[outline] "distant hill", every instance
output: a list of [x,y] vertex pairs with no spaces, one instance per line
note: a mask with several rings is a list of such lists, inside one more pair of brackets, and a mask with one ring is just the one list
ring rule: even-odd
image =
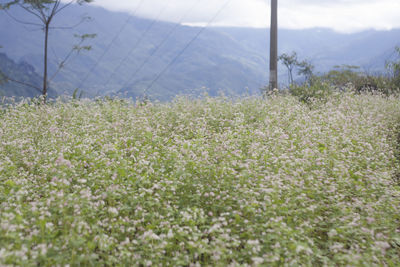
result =
[[[51,32],[50,41],[51,46],[49,67],[50,73],[54,73],[62,59],[77,42],[72,36],[76,33],[97,33],[98,37],[92,42],[93,50],[73,56],[66,66],[50,85],[61,93],[71,93],[78,87],[89,96],[113,94],[117,93],[132,97],[142,96],[145,90],[198,33],[200,28],[177,25],[172,23],[158,22],[148,31],[153,21],[135,17],[128,18],[126,13],[113,12],[97,7],[87,5],[68,8],[56,18],[54,26],[65,26],[74,25],[85,14],[93,19],[71,30],[55,30]],[[215,95],[221,92],[228,94],[258,93],[260,88],[268,83],[268,42],[268,29],[230,28],[209,28],[204,31],[154,84],[147,92],[152,97],[163,100],[168,100],[178,94],[200,94],[207,88],[209,95]],[[371,71],[383,71],[384,62],[396,45],[400,44],[400,30],[382,32],[370,31],[354,34],[341,34],[325,29],[311,29],[309,30],[280,30],[279,37],[280,53],[285,52],[297,51],[300,58],[310,58],[320,72],[325,72],[335,65],[344,64],[360,65]],[[12,60],[29,62],[37,71],[42,69],[43,33],[39,30],[16,22],[4,13],[0,11],[0,32],[2,48]],[[24,10],[12,10],[14,16],[29,19]],[[286,70],[281,66],[280,82],[286,82]],[[121,29],[123,31],[109,48],[110,43]],[[168,39],[165,38],[175,29]]]
[[[338,33],[330,29],[318,28],[313,29],[295,30],[279,29],[279,53],[289,53],[295,50],[301,59],[309,59],[316,67],[317,71],[322,72],[326,72],[336,65],[348,64],[349,65],[357,65],[363,68],[367,71],[384,71],[385,61],[393,55],[395,46],[400,45],[400,29],[388,31],[382,31],[370,30],[357,33],[349,34]],[[264,29],[232,28],[214,28],[216,31],[228,34],[243,45],[251,48],[257,51],[264,51],[268,52],[269,46],[269,38],[265,38],[266,30]]]
[[[9,58],[6,54],[0,52],[0,96],[35,97],[41,95],[41,91],[33,87],[20,84],[23,83],[28,84],[40,88],[42,83],[42,77],[36,73],[34,67],[28,63],[24,61],[17,63]],[[22,83],[15,83],[15,82],[5,80],[6,77],[11,77],[15,80]],[[53,97],[56,96],[56,92],[50,89],[49,92],[49,96]]]
[[[76,33],[97,33],[99,37],[94,40],[92,51],[83,53],[73,57],[66,67],[56,78],[51,85],[59,91],[69,93],[79,87],[85,91],[87,95],[101,95],[122,92],[126,95],[134,97],[141,96],[143,92],[155,78],[176,56],[198,32],[199,28],[184,26],[179,26],[160,48],[155,52],[157,47],[176,26],[171,23],[159,22],[143,37],[144,32],[148,29],[152,22],[148,20],[139,18],[131,18],[125,29],[86,81],[82,84],[84,78],[102,56],[105,50],[122,26],[127,21],[128,15],[121,13],[112,12],[96,7],[85,6],[66,9],[62,16],[58,17],[55,25],[70,25],[79,20],[82,14],[87,14],[94,18],[92,22],[86,23],[73,30],[56,30],[51,33],[50,40],[51,47],[49,67],[51,74],[55,71],[61,58],[67,54],[69,50],[76,42],[72,36]],[[198,94],[204,91],[203,87],[208,87],[210,95],[216,95],[220,91],[230,94],[243,94],[247,89],[255,94],[267,81],[267,60],[264,55],[256,51],[247,49],[227,35],[211,30],[206,30],[177,60],[147,93],[153,97],[165,100],[181,93],[190,93]],[[0,29],[4,50],[12,58],[29,62],[38,70],[42,70],[42,32],[19,24],[0,12],[0,24],[5,26]],[[140,72],[132,76],[148,57],[154,53]],[[13,12],[14,16],[27,17],[26,13],[17,10]],[[114,76],[112,72],[119,66]]]

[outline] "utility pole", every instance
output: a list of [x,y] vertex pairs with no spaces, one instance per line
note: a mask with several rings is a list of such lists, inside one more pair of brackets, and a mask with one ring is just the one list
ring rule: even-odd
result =
[[278,56],[278,21],[277,4],[277,0],[271,0],[271,14],[270,37],[270,74],[269,89],[272,90],[276,88],[278,88],[278,72],[277,68]]

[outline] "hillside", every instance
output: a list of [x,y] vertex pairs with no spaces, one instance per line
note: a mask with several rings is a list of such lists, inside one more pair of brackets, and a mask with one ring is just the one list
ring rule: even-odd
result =
[[[265,58],[261,54],[245,48],[226,35],[220,34],[211,30],[206,30],[200,37],[159,80],[152,89],[150,93],[164,99],[172,97],[179,93],[194,91],[202,91],[202,87],[210,88],[210,94],[215,95],[221,90],[227,93],[238,94],[244,92],[246,87],[251,88],[253,94],[266,83],[265,70],[267,66]],[[138,18],[132,18],[125,29],[94,71],[81,87],[90,95],[113,93],[127,87],[130,96],[140,95],[144,89],[171,61],[197,33],[200,29],[184,26],[179,26],[159,50],[136,76],[132,78],[133,74],[163,40],[175,25],[170,23],[158,22],[139,44],[139,40],[152,21]],[[72,37],[74,33],[97,33],[99,37],[94,40],[92,51],[80,54],[72,59],[64,70],[55,80],[54,86],[61,91],[71,92],[80,84],[89,71],[98,61],[116,33],[127,20],[127,14],[110,12],[100,8],[84,6],[86,7],[68,9],[56,20],[57,25],[70,25],[72,21],[79,21],[79,17],[83,14],[88,14],[94,19],[71,31],[53,31],[50,38],[52,49],[50,63],[51,74],[57,68],[58,62],[55,58],[62,58],[76,42]],[[0,35],[6,37],[3,46],[5,51],[13,58],[25,60],[32,63],[36,69],[41,69],[42,39],[41,32],[27,29],[0,13],[0,24],[7,26],[0,29]],[[23,12],[16,10],[14,16],[27,16]],[[119,66],[114,77],[112,72]]]
[[[6,54],[0,52],[0,74],[2,73],[7,77],[12,77],[14,80],[40,88],[42,83],[42,77],[36,73],[34,67],[28,63],[24,61],[17,63],[9,58]],[[33,97],[41,95],[41,90],[29,86],[9,81],[7,82],[3,79],[6,77],[2,77],[2,82],[0,82],[0,96],[5,96],[9,97],[13,96],[22,97]],[[49,92],[49,96],[52,97],[56,96],[56,92],[50,88]]]
[[[128,14],[108,11],[104,9],[88,5],[80,7],[74,7],[67,9],[56,18],[54,26],[66,26],[76,24],[84,14],[90,16],[93,20],[71,30],[53,30],[50,37],[50,73],[54,72],[61,60],[77,42],[72,36],[76,33],[95,33],[99,36],[91,42],[93,50],[74,55],[52,84],[53,88],[62,93],[71,93],[79,86],[88,96],[112,94],[118,93],[133,97],[142,96],[144,91],[165,68],[185,47],[200,29],[195,27],[177,26],[171,23],[157,22],[147,31],[153,22],[149,20],[133,17],[128,20]],[[260,88],[268,83],[268,31],[264,29],[224,28],[208,28],[199,37],[158,80],[147,93],[155,98],[166,100],[182,93],[201,94],[207,88],[210,95],[215,95],[219,92],[230,94],[258,93]],[[384,62],[399,42],[400,29],[384,32],[370,31],[354,34],[341,34],[325,29],[312,29],[308,30],[280,30],[280,53],[297,51],[300,58],[310,58],[320,72],[327,71],[335,65],[344,64],[360,65],[369,70],[374,72],[383,70]],[[23,60],[33,65],[37,71],[42,69],[42,32],[34,28],[17,23],[4,13],[0,13],[0,24],[5,26],[0,28],[3,50],[15,61]],[[15,17],[27,17],[26,13],[20,10],[11,11]],[[281,83],[286,81],[286,70],[281,66]],[[111,42],[120,30],[122,30],[115,42],[109,47]],[[164,40],[173,29],[176,29],[169,38]],[[160,43],[164,44],[156,50]]]
[[[301,59],[309,59],[316,66],[316,70],[322,73],[332,69],[333,66],[345,64],[352,65],[357,65],[368,71],[383,71],[385,63],[394,52],[394,47],[400,45],[400,29],[388,31],[381,31],[371,30],[350,34],[345,34],[334,32],[333,30],[321,28],[296,30],[279,29],[279,53],[289,53],[295,50]],[[214,28],[216,31],[229,34],[235,40],[248,47],[257,51],[268,51],[269,45],[269,39],[265,38],[265,29],[221,28]]]

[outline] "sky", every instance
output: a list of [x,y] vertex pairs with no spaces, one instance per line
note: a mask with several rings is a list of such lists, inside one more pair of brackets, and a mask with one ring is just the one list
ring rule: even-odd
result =
[[[400,28],[400,0],[278,0],[279,18],[279,27],[289,29],[300,29],[320,27],[329,28],[342,33],[351,33],[370,29],[383,30],[389,30],[395,28]],[[201,26],[206,25],[211,21],[213,26],[265,27],[269,27],[270,0],[95,0],[94,4],[116,11],[124,11],[138,16],[180,23],[188,25]]]

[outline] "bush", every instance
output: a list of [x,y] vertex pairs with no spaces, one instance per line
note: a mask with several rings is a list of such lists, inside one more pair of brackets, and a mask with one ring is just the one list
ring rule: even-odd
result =
[[329,71],[329,72],[318,77],[318,78],[314,76],[312,80],[315,84],[316,80],[319,87],[322,83],[330,87],[331,91],[335,90],[343,92],[346,91],[352,91],[356,93],[363,93],[367,92],[372,93],[381,93],[385,95],[390,95],[399,93],[399,87],[397,84],[395,75],[373,75],[360,71],[358,66],[344,65],[339,66],[335,66],[333,70]]
[[305,83],[301,85],[291,85],[289,89],[289,93],[294,96],[298,98],[301,102],[309,104],[316,101],[325,101],[333,92],[333,87],[328,84],[321,79],[317,77],[313,77],[310,84]]
[[336,88],[341,91],[346,91],[350,90],[358,93],[365,92],[376,92],[388,87],[390,83],[389,79],[382,76],[378,76],[370,75],[364,72],[359,71],[360,67],[356,66],[348,65],[342,65],[340,66],[335,66],[334,69],[325,74],[321,76],[321,80],[322,79],[332,86]]
[[388,96],[389,95],[397,94],[399,91],[399,89],[395,84],[393,80],[386,76],[381,75],[371,76],[373,75],[368,75],[366,76],[360,76],[355,82],[354,86],[354,90],[358,93],[369,92],[374,93],[376,92],[381,93]]
[[395,50],[397,54],[397,59],[395,60],[390,61],[386,63],[386,67],[392,80],[392,83],[394,87],[397,87],[397,91],[400,87],[400,47],[396,47]]

